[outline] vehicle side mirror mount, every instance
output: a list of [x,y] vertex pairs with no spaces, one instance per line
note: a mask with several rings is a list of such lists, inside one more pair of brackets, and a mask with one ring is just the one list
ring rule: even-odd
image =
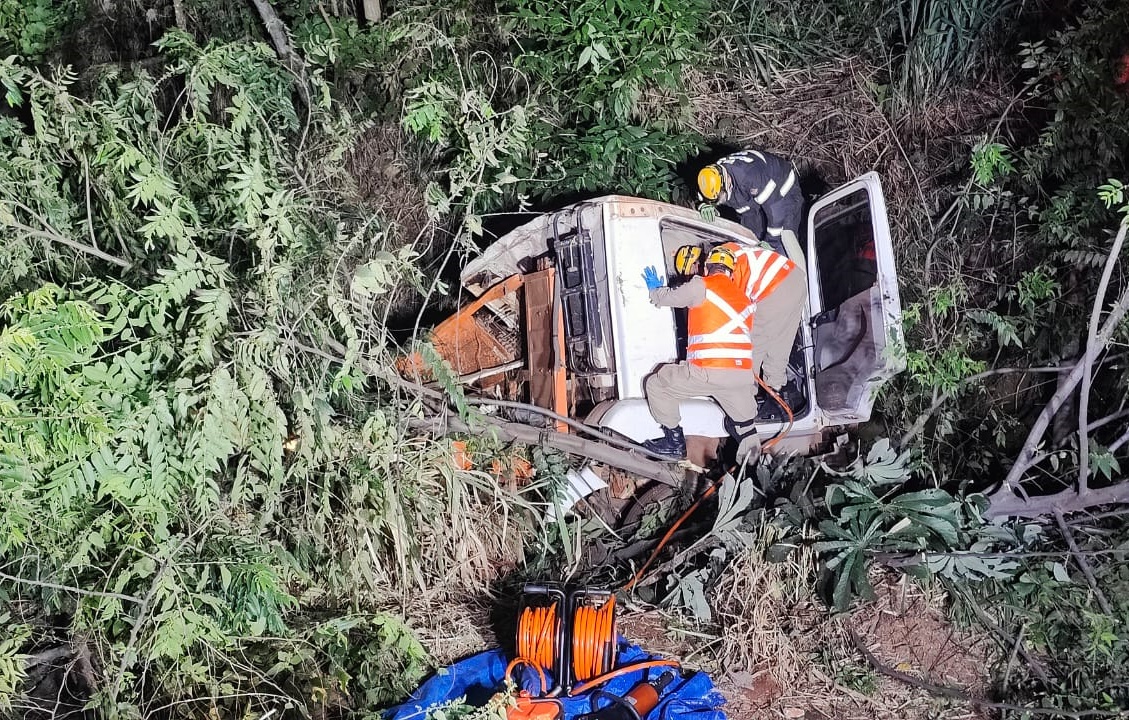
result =
[[834,307],[825,310],[812,317],[810,323],[813,328],[829,323],[833,323],[837,320],[839,313],[839,307]]

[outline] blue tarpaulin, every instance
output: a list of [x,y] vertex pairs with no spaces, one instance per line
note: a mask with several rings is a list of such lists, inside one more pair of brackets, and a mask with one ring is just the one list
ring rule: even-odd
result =
[[[465,696],[470,705],[483,705],[502,687],[507,659],[500,650],[491,650],[470,657],[442,669],[424,683],[402,704],[387,710],[385,720],[425,720],[428,709]],[[659,705],[643,720],[727,720],[720,707],[725,701],[706,674],[695,672],[672,683],[663,693]],[[657,679],[665,668],[652,668],[629,673],[611,680],[601,688],[620,697],[641,681]],[[657,658],[647,653],[638,646],[620,639],[618,662],[620,666]],[[591,698],[586,694],[573,698],[561,698],[565,720],[570,719],[591,711]],[[539,682],[535,673],[522,668],[517,674],[522,687],[538,695]]]

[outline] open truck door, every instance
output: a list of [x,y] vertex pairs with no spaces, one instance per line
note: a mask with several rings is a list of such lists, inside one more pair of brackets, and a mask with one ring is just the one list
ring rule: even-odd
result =
[[905,368],[905,351],[896,269],[884,197],[878,175],[872,171],[815,201],[808,215],[808,276],[814,351],[814,386],[817,403],[829,425],[858,423],[869,419],[877,388]]

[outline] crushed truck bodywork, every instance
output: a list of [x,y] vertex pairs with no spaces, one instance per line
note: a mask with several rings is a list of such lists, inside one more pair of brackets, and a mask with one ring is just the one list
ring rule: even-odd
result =
[[[539,216],[497,240],[462,270],[461,284],[476,300],[433,330],[432,341],[439,352],[483,396],[526,402],[617,433],[637,442],[659,433],[643,398],[643,381],[659,365],[685,356],[685,311],[652,306],[640,273],[651,264],[673,276],[673,252],[682,245],[694,244],[706,249],[725,242],[756,244],[757,240],[745,227],[723,220],[705,222],[694,209],[633,197],[605,196]],[[785,399],[795,413],[795,424],[776,451],[809,452],[823,445],[831,432],[869,419],[876,390],[904,366],[900,302],[884,202],[878,177],[873,172],[816,200],[809,213],[805,246],[788,232],[784,237],[789,256],[808,270],[809,299],[791,357]],[[689,435],[724,438],[723,414],[712,400],[701,398],[682,402],[683,427]],[[766,417],[759,424],[762,435],[772,435],[782,426]],[[418,358],[405,368],[420,372]],[[534,424],[544,418],[516,417]]]

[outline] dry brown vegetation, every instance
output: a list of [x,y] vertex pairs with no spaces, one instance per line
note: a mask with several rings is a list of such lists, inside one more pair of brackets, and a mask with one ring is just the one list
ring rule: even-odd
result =
[[[770,86],[709,76],[688,79],[688,87],[696,88],[691,99],[692,127],[706,137],[740,146],[761,147],[794,159],[804,179],[817,179],[831,187],[873,170],[880,174],[898,252],[908,250],[932,234],[931,218],[940,211],[939,204],[951,197],[954,165],[962,167],[976,138],[1007,111],[1018,111],[1004,84],[987,80],[972,88],[952,90],[919,113],[905,114],[894,122],[882,102],[886,89],[880,84],[883,70],[855,57],[831,63],[786,71]],[[907,270],[917,269],[918,262],[901,264]]]

